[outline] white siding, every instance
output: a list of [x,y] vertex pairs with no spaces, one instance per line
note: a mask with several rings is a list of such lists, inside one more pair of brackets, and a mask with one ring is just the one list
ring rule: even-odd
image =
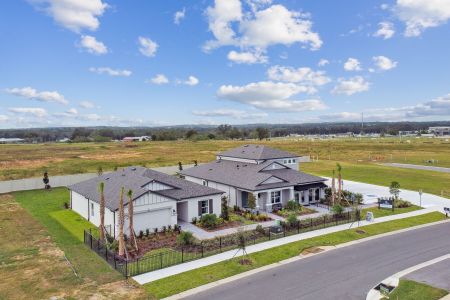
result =
[[155,181],[150,183],[144,187],[147,190],[154,191],[170,189],[173,189],[173,187],[166,185],[162,183],[158,182]]
[[[235,188],[231,186],[219,183],[212,181],[208,181],[208,186],[222,191],[225,192],[227,197],[228,197],[229,205],[230,206],[238,205],[237,200],[237,192]],[[187,180],[195,183],[202,184],[203,180],[204,179],[201,179],[189,176],[185,176],[185,180]]]
[[73,191],[71,191],[71,200],[72,210],[76,212],[82,216],[83,218],[88,219],[88,202],[90,201],[83,196]]
[[217,156],[216,159],[218,160],[222,159],[223,160],[239,162],[249,163],[254,164],[259,164],[257,163],[262,162],[262,160],[245,159],[243,158],[235,158],[231,157]]
[[198,202],[200,201],[212,199],[213,201],[213,213],[217,215],[219,217],[221,213],[221,195],[212,195],[210,196],[192,198],[183,202],[184,203],[179,203],[179,205],[183,205],[183,209],[182,207],[183,212],[182,214],[178,216],[181,220],[188,222],[189,222],[195,217],[199,217],[198,210]]
[[261,185],[275,183],[285,182],[284,181],[276,177],[273,176],[269,178],[268,179],[261,183],[259,184]]

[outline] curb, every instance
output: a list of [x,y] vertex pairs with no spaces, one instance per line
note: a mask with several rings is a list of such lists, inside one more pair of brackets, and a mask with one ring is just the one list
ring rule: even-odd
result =
[[393,235],[418,229],[450,222],[450,219],[446,219],[441,221],[430,223],[420,225],[385,233],[361,239],[332,246],[326,248],[322,251],[318,253],[314,253],[306,255],[301,255],[294,257],[268,265],[255,269],[248,271],[222,279],[191,289],[182,292],[162,299],[163,300],[172,300],[181,299],[207,290],[225,284],[250,276],[257,273],[271,269],[293,262],[311,257],[325,253],[333,250],[342,248],[365,242],[379,238]]
[[[416,265],[401,271],[392,275],[385,279],[380,282],[381,283],[391,286],[395,288],[399,285],[399,281],[401,277],[403,277],[408,274],[426,267],[447,259],[450,259],[450,254],[447,254],[436,258]],[[382,299],[382,295],[379,291],[375,290],[375,287],[369,291],[367,295],[366,300],[377,300]],[[448,299],[450,299],[450,295],[449,297]]]

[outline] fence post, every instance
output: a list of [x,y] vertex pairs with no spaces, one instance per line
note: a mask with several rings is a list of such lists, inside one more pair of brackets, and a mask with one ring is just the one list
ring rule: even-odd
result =
[[271,232],[269,228],[269,240],[271,240]]
[[297,231],[299,234],[300,230],[300,221],[297,221]]
[[162,254],[164,253],[160,253],[160,262],[161,270],[163,267],[163,258]]
[[126,259],[125,262],[125,277],[128,278],[128,264]]
[[313,220],[314,219],[310,218],[310,228],[314,227],[313,226]]
[[336,225],[338,225],[338,216],[336,214],[335,217]]
[[182,261],[183,264],[184,260],[184,247],[182,247],[181,251],[182,249],[181,253],[182,251],[182,257],[181,255]]
[[222,251],[222,240],[220,236],[219,238],[219,247],[221,253]]
[[204,256],[204,251],[203,240],[201,243],[201,249],[202,259]]
[[90,248],[93,249],[93,240],[92,242],[93,238],[91,234],[90,235]]
[[137,267],[137,274],[140,274],[139,269],[139,259],[138,257],[136,261]]
[[115,254],[113,254],[114,262],[114,268],[117,269],[116,258]]
[[324,222],[324,229],[326,226],[326,216],[325,215],[323,220]]

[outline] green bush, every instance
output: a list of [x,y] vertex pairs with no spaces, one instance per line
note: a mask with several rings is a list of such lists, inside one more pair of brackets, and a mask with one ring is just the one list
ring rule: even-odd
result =
[[331,211],[335,214],[339,215],[343,213],[344,209],[341,205],[338,204],[334,205],[331,209]]
[[177,243],[182,246],[191,245],[195,242],[195,239],[192,232],[188,231],[182,231],[177,237]]
[[286,205],[285,209],[292,211],[298,211],[300,209],[300,205],[294,200],[289,200]]
[[261,226],[263,225],[257,225],[255,231],[256,229],[256,233],[257,232],[264,235],[265,233],[265,231],[263,227]]
[[217,216],[214,214],[206,214],[201,216],[200,221],[201,225],[206,228],[214,228],[218,223]]
[[294,213],[290,213],[286,220],[286,222],[291,226],[296,225],[297,221],[298,221],[297,219],[297,215]]
[[401,199],[393,201],[395,202],[395,207],[398,208],[406,208],[412,206],[412,202],[411,204],[410,202],[405,200],[400,200]]

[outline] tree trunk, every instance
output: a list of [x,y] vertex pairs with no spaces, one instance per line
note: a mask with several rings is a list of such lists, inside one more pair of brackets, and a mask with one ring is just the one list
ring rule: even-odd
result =
[[338,203],[339,205],[342,199],[342,177],[340,172],[339,171],[338,178]]
[[135,236],[133,219],[134,213],[134,207],[131,189],[128,193],[128,206],[129,224],[129,230],[130,242],[132,246],[136,245],[136,240]]
[[119,254],[120,256],[124,256],[125,254],[125,249],[124,230],[124,213],[123,200],[124,188],[122,187],[120,195],[119,206]]
[[336,192],[335,179],[334,171],[333,173],[332,182],[331,194],[332,192],[331,201],[331,206],[334,206],[335,204],[336,198],[335,200],[336,196]]

